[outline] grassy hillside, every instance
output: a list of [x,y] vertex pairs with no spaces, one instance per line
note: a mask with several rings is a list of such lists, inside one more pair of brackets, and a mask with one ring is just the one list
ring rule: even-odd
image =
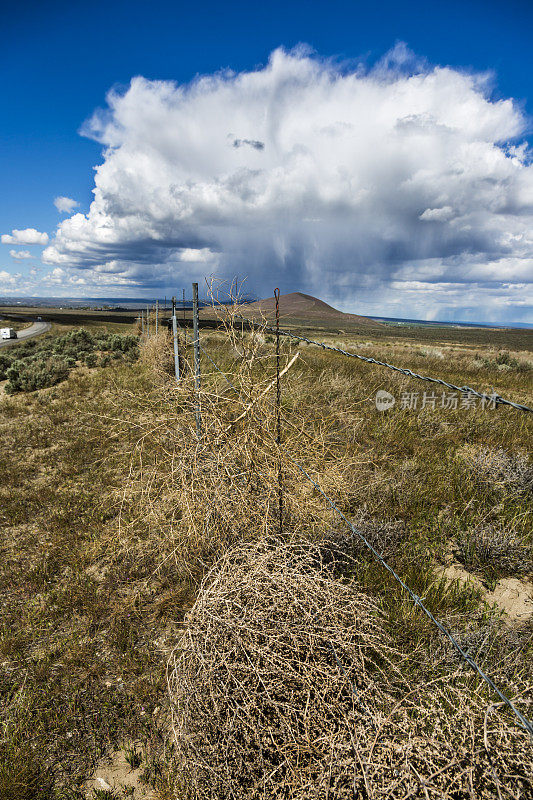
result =
[[[206,356],[202,356],[202,442],[196,437],[193,384],[189,372],[180,387],[174,386],[171,344],[164,333],[143,345],[139,362],[115,361],[105,368],[76,366],[67,379],[50,388],[0,398],[0,514],[2,545],[0,568],[0,689],[4,713],[0,762],[0,795],[7,800],[108,797],[85,784],[108,754],[122,751],[162,799],[193,797],[194,779],[180,749],[174,749],[165,664],[177,645],[188,659],[201,655],[183,646],[185,612],[206,595],[202,583],[209,570],[236,547],[253,548],[277,534],[278,473],[272,383],[274,369],[272,337],[235,332],[202,334],[202,345],[238,390],[231,389]],[[427,604],[526,712],[532,677],[532,614],[511,618],[483,600],[511,578],[526,586],[532,578],[532,421],[514,409],[440,408],[440,396],[420,409],[428,385],[308,346],[299,346],[300,355],[283,379],[283,446],[313,477]],[[483,711],[494,698],[464,669],[442,637],[368,552],[353,539],[290,459],[283,459],[284,535],[295,542],[335,540],[347,559],[337,585],[363,593],[372,618],[379,616],[380,636],[400,666],[398,681],[376,691],[383,703],[374,713],[381,714],[407,688],[445,679],[465,702],[465,715],[474,724],[471,747],[483,746]],[[516,351],[478,342],[461,330],[465,342],[451,341],[439,330],[439,342],[330,337],[347,347],[428,374],[531,403],[532,365],[522,341]],[[512,790],[526,796],[532,758],[507,711],[497,708],[500,749],[519,777]],[[452,563],[476,577],[476,582],[448,582],[442,573]],[[398,398],[391,411],[378,412],[373,398],[381,388]],[[419,391],[417,409],[401,408],[402,393]],[[498,797],[494,784],[484,784],[476,773],[480,796]],[[342,682],[343,671],[328,657],[328,668]],[[285,342],[282,364],[298,350]],[[203,631],[204,619],[195,605],[197,631]],[[412,772],[414,796],[425,796]],[[270,611],[280,594],[269,587]],[[478,773],[492,775],[482,757]],[[214,742],[207,726],[202,735],[208,745]],[[468,712],[473,696],[483,705]],[[376,667],[364,661],[375,682]],[[409,714],[402,736],[409,738]],[[449,735],[462,729],[457,719]],[[142,797],[142,782],[132,796]]]
[[[314,320],[318,323],[357,325],[364,328],[380,328],[382,324],[360,315],[341,312],[318,298],[299,292],[279,296],[279,307],[281,318],[285,320],[295,319],[300,320]],[[270,321],[275,318],[276,303],[274,298],[270,297],[240,306],[243,315],[256,319],[263,316]]]

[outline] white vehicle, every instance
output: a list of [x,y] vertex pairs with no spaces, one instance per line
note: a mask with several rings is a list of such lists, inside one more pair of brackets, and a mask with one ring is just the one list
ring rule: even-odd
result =
[[17,337],[17,333],[14,329],[10,328],[3,328],[1,329],[0,330],[1,338],[4,339],[16,339]]

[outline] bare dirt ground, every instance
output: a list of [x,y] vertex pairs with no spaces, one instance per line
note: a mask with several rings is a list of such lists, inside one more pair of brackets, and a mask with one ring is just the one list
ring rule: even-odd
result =
[[436,571],[451,581],[457,581],[461,584],[473,586],[481,591],[484,599],[490,606],[495,605],[505,613],[504,619],[511,625],[521,624],[533,619],[533,584],[532,580],[511,577],[501,578],[496,584],[492,591],[488,590],[479,577],[465,569],[461,564],[455,563]]
[[137,800],[152,800],[154,793],[141,781],[142,767],[132,768],[126,757],[124,750],[115,750],[98,767],[93,777],[87,784],[86,788],[89,798],[94,798],[96,791],[113,793],[120,792],[125,796],[127,792]]

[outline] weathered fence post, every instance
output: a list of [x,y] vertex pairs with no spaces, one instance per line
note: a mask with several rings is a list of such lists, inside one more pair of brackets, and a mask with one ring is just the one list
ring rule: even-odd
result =
[[144,337],[144,315],[142,309],[140,313],[141,325],[141,336]]
[[158,333],[158,310],[159,312],[158,304],[158,300],[156,299],[155,318],[155,330],[156,336]]
[[151,337],[150,336],[149,316],[149,305],[147,305],[146,314],[146,328],[147,338]]
[[199,394],[201,382],[200,363],[199,321],[198,298],[198,283],[192,283],[193,295],[193,309],[194,363],[195,402],[195,415],[197,435],[199,439],[202,433],[202,429]]
[[176,380],[179,385],[180,377],[179,350],[178,343],[177,331],[176,308],[176,298],[172,296],[172,318],[173,340],[174,351],[175,373]]

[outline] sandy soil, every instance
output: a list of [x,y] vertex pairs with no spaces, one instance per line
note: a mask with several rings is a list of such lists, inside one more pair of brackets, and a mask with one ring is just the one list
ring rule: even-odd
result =
[[523,623],[533,619],[533,584],[532,580],[513,578],[503,578],[498,581],[493,591],[488,591],[479,578],[466,570],[462,565],[455,563],[446,567],[440,568],[437,572],[451,580],[457,580],[463,583],[468,583],[479,589],[482,593],[486,602],[490,605],[496,604],[505,613],[509,623],[514,624]]
[[125,758],[124,751],[120,750],[113,753],[98,767],[93,778],[87,783],[87,798],[94,798],[93,789],[107,791],[123,792],[124,788],[131,790],[129,796],[135,800],[151,800],[154,796],[152,791],[139,781],[142,770],[142,765],[133,771]]

